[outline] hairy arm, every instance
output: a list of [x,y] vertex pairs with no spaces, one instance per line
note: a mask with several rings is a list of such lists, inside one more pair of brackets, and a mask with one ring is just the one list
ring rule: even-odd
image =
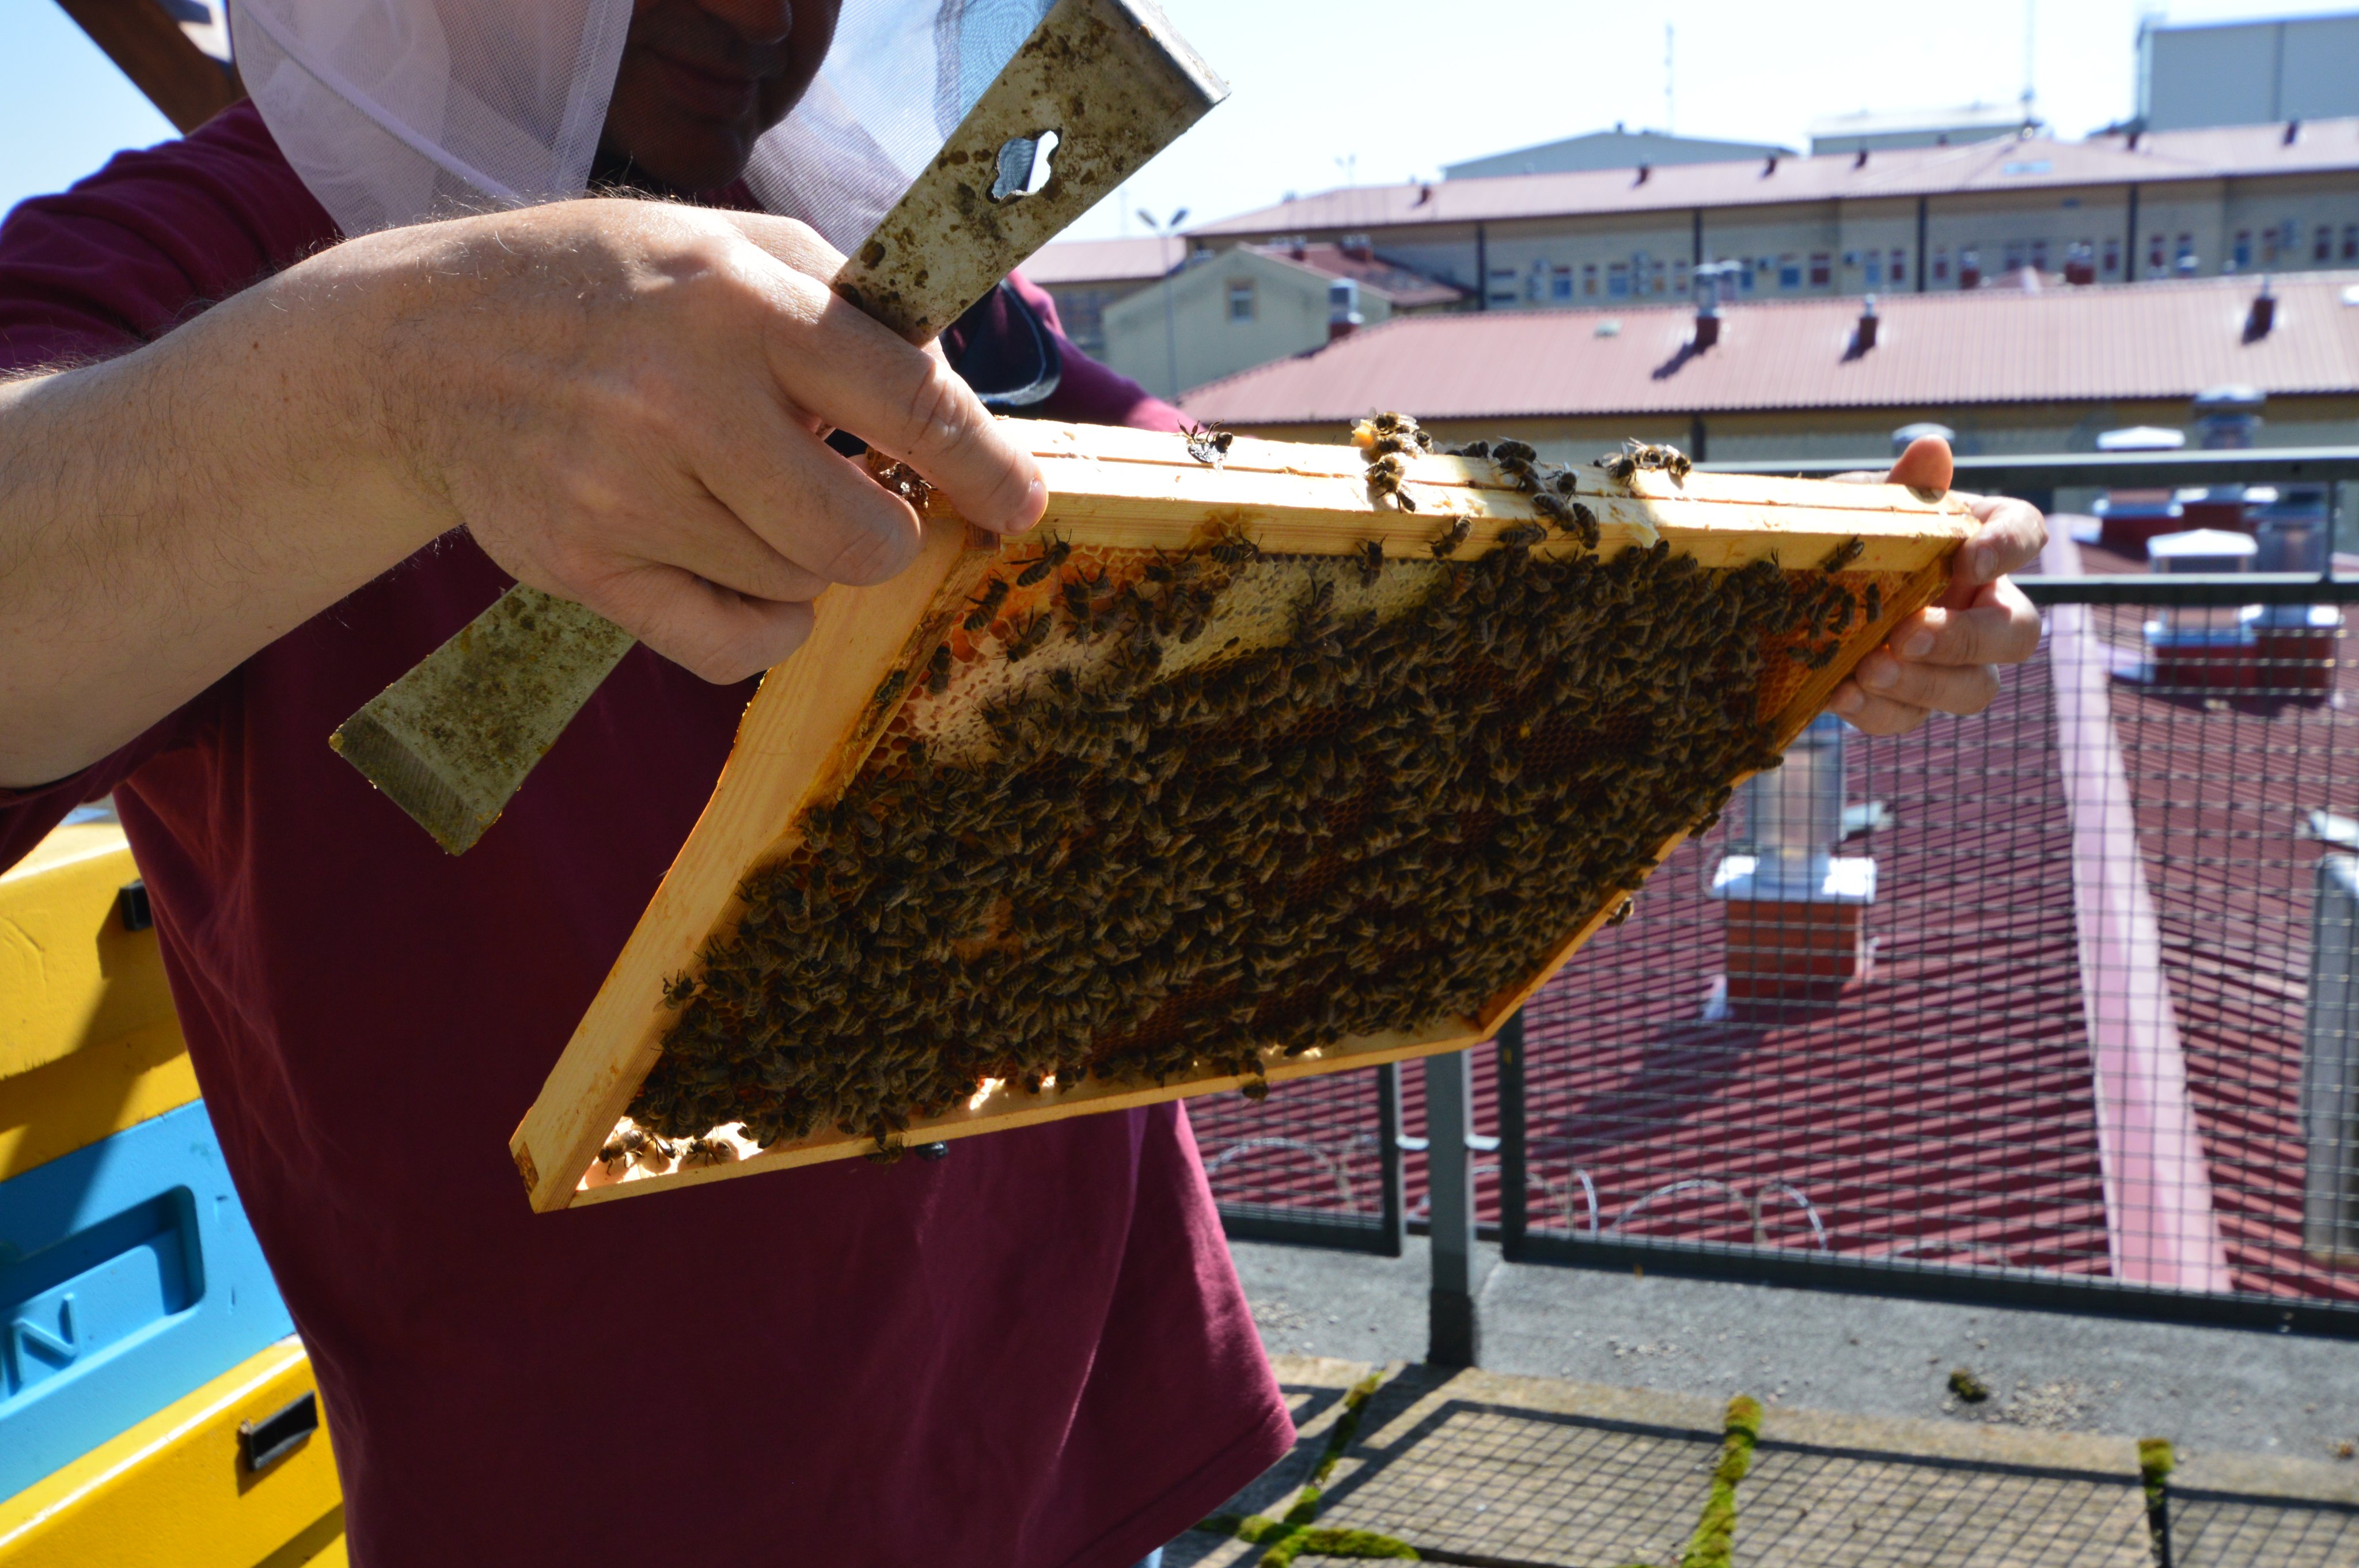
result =
[[119,748],[251,654],[450,529],[462,526],[518,580],[587,604],[707,679],[734,681],[787,657],[809,632],[810,600],[829,582],[876,582],[907,566],[919,545],[916,514],[823,443],[841,426],[925,472],[973,520],[1011,532],[1036,522],[1047,500],[1038,471],[941,362],[861,316],[825,287],[841,258],[801,224],[632,201],[583,201],[394,232],[344,243],[241,294],[147,347],[108,362],[0,384],[0,786],[27,787],[68,774]]

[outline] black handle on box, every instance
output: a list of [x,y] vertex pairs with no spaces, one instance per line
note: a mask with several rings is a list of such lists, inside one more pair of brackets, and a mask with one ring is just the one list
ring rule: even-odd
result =
[[242,1422],[238,1430],[241,1460],[247,1473],[259,1474],[302,1444],[321,1426],[316,1392],[309,1392],[261,1421]]

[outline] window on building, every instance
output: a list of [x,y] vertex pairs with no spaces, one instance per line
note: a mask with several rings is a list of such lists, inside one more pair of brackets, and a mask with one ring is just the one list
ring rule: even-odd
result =
[[1495,268],[1490,270],[1487,296],[1488,303],[1512,306],[1519,301],[1518,274],[1515,268]]
[[1596,264],[1582,264],[1582,294],[1586,297],[1595,297],[1599,292],[1598,267]]
[[1757,261],[1750,256],[1742,260],[1736,281],[1739,293],[1750,293],[1755,289],[1756,267],[1765,267],[1768,265],[1766,259]]
[[2190,276],[2198,269],[2199,262],[2192,242],[2191,234],[2181,232],[2177,237],[2174,264],[2175,269],[2181,275]]
[[1883,265],[1880,252],[1871,251],[1866,253],[1864,262],[1864,283],[1870,287],[1880,286],[1883,281]]
[[2017,272],[2026,265],[2027,246],[2022,240],[2008,240],[2003,247],[2003,261],[2004,270],[2009,273]]
[[1791,289],[1800,287],[1802,276],[1799,256],[1789,253],[1779,255],[1777,265],[1778,285],[1781,289]]
[[2231,252],[2230,270],[2240,270],[2248,268],[2253,265],[2254,246],[2254,236],[2250,230],[2236,232]]
[[1959,257],[1958,287],[1962,289],[1973,289],[1978,287],[1981,277],[1981,259],[1977,247],[1969,246],[1962,249]]
[[2359,224],[2348,224],[2342,230],[2341,260],[2359,260]]
[[1610,263],[1607,267],[1607,297],[1616,298],[1629,297],[1631,288],[1630,268],[1626,262]]
[[2262,232],[2260,238],[2260,252],[2262,265],[2275,266],[2280,259],[2279,232],[2275,226]]
[[2049,246],[2045,237],[2031,242],[2028,265],[2037,272],[2043,274],[2049,271]]
[[1688,272],[1690,264],[1682,257],[1672,262],[1672,289],[1675,294],[1682,296],[1687,295],[1689,283]]
[[1648,292],[1655,296],[1663,296],[1667,291],[1667,274],[1666,264],[1658,259],[1648,264],[1647,269],[1647,278]]
[[2119,273],[2121,263],[2121,243],[2118,237],[2109,237],[2104,243],[2101,263],[2102,272],[2108,276]]
[[1930,276],[1935,282],[1947,282],[1950,276],[1950,254],[1948,246],[1937,246],[1933,253],[1930,266]]
[[1892,286],[1898,287],[1903,283],[1906,277],[1905,250],[1895,248],[1888,252],[1886,276]]
[[1250,322],[1256,319],[1255,284],[1249,279],[1233,279],[1227,285],[1227,317],[1231,322]]
[[1571,301],[1574,297],[1573,277],[1571,266],[1560,265],[1551,268],[1549,294],[1552,300],[1560,301]]
[[2321,224],[2316,228],[2313,237],[2312,258],[2314,263],[2323,264],[2332,261],[2333,235],[2331,226]]
[[1825,287],[1831,286],[1832,279],[1832,255],[1827,253],[1813,253],[1810,258],[1810,281],[1812,287]]
[[2150,271],[2158,272],[2165,270],[2168,261],[2164,234],[2158,232],[2150,235],[2148,260],[2147,265]]

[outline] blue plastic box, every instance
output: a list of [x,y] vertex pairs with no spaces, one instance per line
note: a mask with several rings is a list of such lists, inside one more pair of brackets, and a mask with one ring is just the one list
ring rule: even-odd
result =
[[200,1101],[180,1107],[0,1184],[0,1498],[12,1495],[290,1333],[293,1326],[233,1188],[204,1107]]

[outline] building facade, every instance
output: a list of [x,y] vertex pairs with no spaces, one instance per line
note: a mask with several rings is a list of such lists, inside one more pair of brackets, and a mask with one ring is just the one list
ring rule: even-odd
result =
[[1773,145],[1686,137],[1652,130],[1627,131],[1619,122],[1612,129],[1442,166],[1445,180],[1516,174],[1554,173],[1746,160],[1774,156],[1791,156],[1790,149]]
[[1738,298],[1959,291],[2028,268],[2054,281],[2100,284],[2239,273],[2306,271],[2359,264],[2359,118],[2165,133],[2123,133],[2078,141],[2015,136],[1967,145],[1638,169],[1508,176],[1336,191],[1298,199],[1190,231],[1201,250],[1303,234],[1319,241],[1364,232],[1382,257],[1467,290],[1476,308],[1574,308],[1689,297],[1696,265],[1736,262],[1731,290]]
[[2171,26],[2149,19],[2140,28],[2138,42],[2138,124],[2150,132],[2359,115],[2359,12],[2334,16],[2214,25]]
[[1026,279],[1044,288],[1055,301],[1064,332],[1083,351],[1102,358],[1105,349],[1103,313],[1114,303],[1149,286],[1186,258],[1189,247],[1183,240],[1158,237],[1057,242],[1044,247],[1018,269]]

